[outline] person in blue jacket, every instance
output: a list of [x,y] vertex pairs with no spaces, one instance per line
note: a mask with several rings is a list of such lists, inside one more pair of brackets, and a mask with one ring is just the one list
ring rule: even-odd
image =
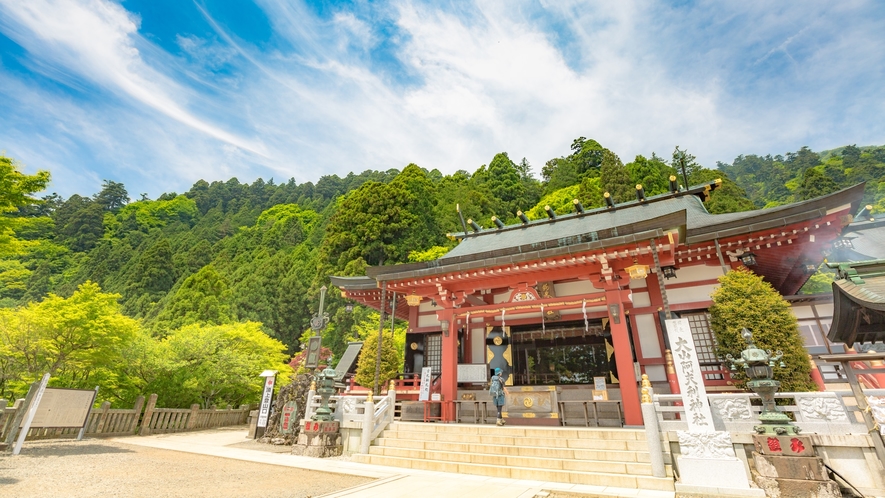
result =
[[502,368],[496,368],[495,373],[491,378],[489,392],[497,411],[497,421],[496,425],[501,426],[505,424],[502,414],[502,408],[505,403],[505,399],[506,392],[504,386],[504,379],[502,376]]

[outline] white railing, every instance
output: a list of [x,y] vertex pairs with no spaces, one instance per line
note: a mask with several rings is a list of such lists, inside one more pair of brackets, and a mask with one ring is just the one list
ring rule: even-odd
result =
[[[868,430],[859,416],[853,394],[849,391],[829,391],[825,392],[791,393],[778,393],[774,398],[791,400],[787,405],[777,405],[780,410],[790,415],[796,425],[800,427],[803,433],[840,434],[866,434]],[[716,430],[735,432],[752,432],[754,426],[761,423],[758,417],[762,409],[759,396],[751,393],[737,393],[733,394],[707,394]],[[682,396],[665,394],[653,396],[658,425],[662,431],[672,431],[687,430],[684,406],[679,405],[683,400]],[[885,396],[885,390],[866,390],[868,396]]]
[[[392,389],[385,395],[379,396],[379,402],[368,401],[366,396],[331,396],[329,400],[329,407],[332,412],[333,419],[341,423],[342,428],[358,428],[362,430],[360,445],[360,453],[367,453],[370,445],[394,419],[396,396],[396,391]],[[309,391],[307,405],[305,409],[305,420],[309,419],[321,405],[321,397],[313,391]]]

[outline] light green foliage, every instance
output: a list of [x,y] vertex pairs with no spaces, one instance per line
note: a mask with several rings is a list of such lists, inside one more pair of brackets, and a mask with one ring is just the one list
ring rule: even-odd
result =
[[27,284],[33,272],[26,267],[21,261],[13,259],[4,260],[0,258],[0,300],[4,299],[8,299],[13,302],[21,297],[27,291]]
[[318,218],[318,214],[311,210],[305,210],[294,204],[280,204],[262,212],[254,226],[246,230],[254,236],[260,245],[277,249],[281,247],[297,245],[309,236]]
[[[781,382],[780,392],[816,391],[817,387],[810,377],[810,366],[798,327],[798,323],[787,302],[762,278],[747,270],[731,270],[719,278],[721,286],[712,293],[713,304],[710,308],[711,324],[717,343],[716,353],[723,360],[727,354],[740,358],[740,352],[748,346],[740,335],[743,327],[752,331],[756,346],[763,350],[782,351],[786,368],[774,367],[774,378]],[[745,388],[746,377],[740,372],[735,374],[736,386]]]
[[160,228],[176,221],[189,224],[198,216],[197,203],[183,195],[179,195],[170,200],[140,201],[128,204],[119,209],[116,215],[109,213],[104,216],[104,225],[107,236],[121,235],[120,230],[139,230],[147,232],[155,228]]
[[423,251],[411,251],[408,256],[409,262],[414,262],[433,261],[439,259],[452,249],[450,247],[440,246],[435,246]]
[[28,175],[21,172],[19,166],[10,158],[0,155],[0,257],[18,254],[24,251],[28,244],[16,236],[16,232],[21,230],[25,220],[13,218],[9,216],[20,209],[38,204],[40,201],[34,198],[33,194],[43,190],[49,181],[49,173],[45,171],[39,171],[34,175]]
[[116,391],[120,383],[119,369],[123,347],[134,338],[139,325],[136,321],[123,315],[117,302],[118,295],[101,292],[97,284],[89,282],[83,284],[67,299],[51,294],[42,301],[16,310],[0,310],[0,357],[0,396],[13,399],[24,394],[29,384],[47,372],[53,377],[52,385],[76,388],[90,388],[100,384],[107,392],[102,394],[107,397]]
[[146,389],[158,394],[158,404],[165,406],[187,406],[197,402],[205,408],[214,405],[237,405],[258,400],[263,385],[257,375],[267,369],[278,370],[280,378],[288,378],[292,372],[286,361],[285,345],[265,334],[259,323],[248,322],[212,326],[190,325],[177,330],[161,341],[154,371],[157,375],[147,383]]
[[578,196],[579,187],[578,185],[563,188],[546,195],[533,207],[524,213],[530,220],[541,219],[546,219],[547,215],[545,210],[545,206],[549,205],[557,215],[561,215],[575,212],[573,201]]
[[818,269],[801,288],[799,292],[801,294],[828,294],[832,292],[832,286],[836,273],[832,271],[822,264]]

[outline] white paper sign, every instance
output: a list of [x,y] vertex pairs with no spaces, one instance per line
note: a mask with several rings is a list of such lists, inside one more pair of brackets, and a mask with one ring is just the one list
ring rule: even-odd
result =
[[711,412],[689,323],[687,319],[670,319],[665,321],[674,359],[674,364],[685,409],[685,417],[690,432],[711,432],[715,431]]
[[432,375],[432,371],[431,367],[423,367],[421,374],[419,397],[419,401],[428,401],[430,398],[430,383]]

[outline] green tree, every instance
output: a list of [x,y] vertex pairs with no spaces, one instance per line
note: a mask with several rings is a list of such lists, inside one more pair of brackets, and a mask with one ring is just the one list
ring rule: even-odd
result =
[[[730,271],[719,278],[720,287],[711,294],[713,304],[710,308],[711,326],[717,342],[716,353],[721,359],[730,354],[737,359],[747,346],[741,335],[741,329],[746,328],[752,332],[756,346],[764,350],[781,350],[786,368],[774,367],[774,378],[781,382],[780,391],[785,392],[817,391],[817,387],[810,377],[810,366],[799,330],[797,320],[790,310],[790,306],[776,290],[759,276],[744,269]],[[734,376],[737,387],[746,388],[746,377],[741,371]]]
[[53,213],[58,239],[73,250],[79,252],[85,252],[95,247],[96,243],[104,234],[104,216],[105,212],[102,206],[91,200],[75,194],[67,200]]
[[600,177],[603,190],[610,193],[613,199],[617,203],[622,203],[636,199],[635,188],[635,184],[632,184],[629,173],[622,163],[618,156],[609,150],[605,149],[600,169]]
[[[363,345],[357,363],[357,370],[355,374],[355,382],[363,387],[372,388],[374,383],[378,345],[379,326],[380,314],[374,311],[368,311],[359,314],[358,320],[353,323],[350,340],[362,341]],[[405,334],[407,327],[403,326],[396,326],[393,332],[386,326],[391,322],[387,318],[383,329],[381,373],[379,379],[379,387],[383,387],[389,380],[393,378],[402,370],[405,350]]]
[[358,189],[342,199],[335,214],[331,218],[326,228],[323,244],[323,258],[331,266],[331,271],[340,272],[360,261],[371,266],[406,261],[408,252],[418,248],[412,247],[403,247],[402,242],[409,238],[410,228],[418,223],[418,216],[408,208],[416,200],[403,184],[390,185],[374,182],[367,182]]
[[102,292],[96,283],[85,282],[68,299],[51,294],[42,301],[16,310],[0,310],[0,349],[4,358],[0,365],[4,370],[0,375],[0,397],[21,396],[27,391],[27,385],[48,372],[52,377],[52,385],[76,388],[91,388],[98,384],[103,390],[103,397],[117,391],[121,377],[118,372],[122,349],[134,336],[138,329],[138,322],[122,314],[117,299],[121,296]]
[[796,193],[797,200],[806,200],[816,198],[839,190],[837,183],[830,177],[826,175],[816,167],[805,170],[801,186]]
[[675,174],[675,170],[658,157],[653,153],[650,159],[646,159],[643,155],[637,155],[633,161],[625,166],[629,174],[631,183],[642,185],[646,196],[648,197],[668,192],[669,190],[669,176]]
[[572,142],[571,147],[572,152],[569,156],[551,159],[546,163],[541,172],[543,178],[547,183],[545,191],[547,193],[579,183],[585,179],[599,176],[605,150],[596,140],[579,137]]
[[288,365],[285,345],[275,339],[269,337],[262,331],[259,323],[247,322],[212,326],[193,324],[175,331],[161,342],[160,357],[156,360],[160,365],[153,370],[159,374],[148,383],[146,389],[158,394],[158,402],[165,406],[184,407],[197,402],[206,408],[212,405],[236,405],[258,401],[262,388],[261,383],[256,381],[257,375],[267,369],[278,370],[281,378],[288,378],[292,372]]
[[186,278],[167,304],[160,313],[154,328],[162,336],[167,331],[198,323],[206,325],[222,325],[232,322],[230,307],[231,292],[226,281],[211,264],[200,269],[197,273]]
[[105,179],[102,184],[103,188],[99,193],[94,196],[95,202],[105,210],[114,211],[126,205],[130,199],[124,185],[121,183]]

